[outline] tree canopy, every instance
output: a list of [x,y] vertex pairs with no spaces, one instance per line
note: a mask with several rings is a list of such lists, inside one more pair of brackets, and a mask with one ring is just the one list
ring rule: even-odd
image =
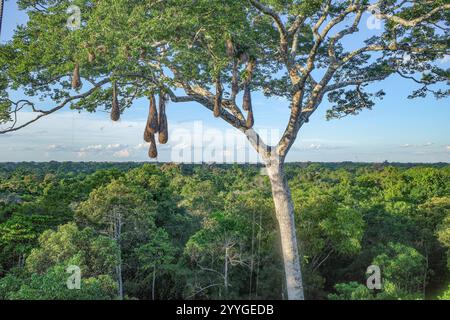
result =
[[[121,271],[124,299],[284,299],[282,262],[278,254],[279,240],[278,230],[274,228],[273,205],[268,177],[259,175],[257,167],[229,166],[149,165],[105,171],[103,164],[97,164],[101,171],[86,173],[86,164],[53,164],[40,167],[23,164],[17,165],[17,172],[7,164],[0,164],[0,195],[16,190],[21,201],[8,198],[0,204],[0,299],[119,299],[117,265],[122,265]],[[293,194],[305,282],[305,297],[311,299],[448,299],[448,285],[449,181],[449,166],[397,166],[316,164],[302,165],[288,164],[287,171]],[[377,264],[381,269],[382,290],[371,290],[366,287],[366,268]],[[58,199],[46,202],[46,219],[30,205],[41,202],[55,185],[73,192],[58,192]],[[66,270],[71,264],[81,268],[81,291],[67,289],[66,282],[69,275]],[[119,238],[112,231],[114,210],[120,206],[122,227]],[[71,202],[63,219],[50,219],[62,204]],[[35,179],[25,179],[25,172],[31,174]],[[197,185],[203,192],[192,192]],[[211,208],[203,202],[213,200]],[[209,182],[210,188],[204,188],[204,182]],[[24,179],[16,180],[19,172]]]
[[[373,106],[375,99],[384,97],[383,91],[371,92],[368,84],[396,74],[417,86],[409,97],[422,97],[430,93],[439,98],[447,95],[449,91],[438,85],[448,80],[448,71],[433,63],[448,54],[449,5],[445,0],[433,1],[354,0],[338,1],[259,1],[181,0],[159,1],[89,0],[69,1],[35,1],[20,0],[20,8],[28,11],[29,21],[17,29],[12,40],[0,47],[0,120],[8,125],[2,132],[16,130],[67,106],[77,110],[114,109],[117,103],[123,113],[135,100],[159,92],[167,94],[173,102],[196,101],[248,135],[263,155],[267,152],[265,144],[254,137],[256,133],[249,129],[253,126],[253,111],[251,107],[251,91],[262,91],[268,96],[286,97],[290,102],[291,116],[285,132],[276,148],[279,156],[284,158],[299,130],[326,96],[332,105],[327,114],[329,118],[343,117]],[[81,21],[79,28],[66,28],[67,8],[74,4],[80,9]],[[366,39],[360,39],[360,29],[369,13],[381,22]],[[17,122],[17,112],[27,108],[35,112],[36,118],[28,122]],[[56,104],[42,109],[31,97],[49,98]],[[22,90],[28,97],[13,102],[10,97],[10,90]],[[71,85],[76,73],[81,75],[81,82],[74,91]],[[360,45],[350,49],[342,44],[349,38]],[[237,99],[241,92],[244,96],[241,104]],[[114,90],[117,98],[111,99]]]

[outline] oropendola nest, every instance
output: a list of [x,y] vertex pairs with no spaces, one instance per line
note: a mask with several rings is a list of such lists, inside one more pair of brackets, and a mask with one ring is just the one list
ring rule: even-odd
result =
[[222,107],[223,91],[223,90],[221,82],[220,75],[218,75],[216,81],[216,93],[214,101],[214,115],[216,118],[220,116]]
[[152,94],[149,98],[149,111],[146,125],[144,133],[144,141],[148,143],[152,142],[151,141],[151,135],[154,135],[157,131],[159,126],[158,123],[156,107],[156,103],[153,95]]
[[156,105],[156,101],[154,95],[151,95],[150,98],[149,114],[148,121],[149,119],[148,125],[148,129],[152,134],[156,134],[159,130],[158,115],[158,113]]
[[74,69],[72,78],[72,82],[71,85],[73,90],[79,89],[81,86],[80,72],[80,68],[78,63],[76,63]]
[[164,94],[160,92],[159,97],[159,109],[158,118],[159,130],[158,139],[160,144],[166,144],[168,141],[168,124],[166,112],[165,110],[166,106],[166,98]]
[[157,158],[158,154],[155,138],[155,136],[154,134],[150,134],[150,145],[148,154],[150,158],[154,159]]
[[121,115],[118,99],[117,84],[115,81],[113,84],[112,97],[111,121],[118,121],[120,118],[120,113]]
[[93,63],[95,61],[96,57],[96,56],[94,51],[89,51],[88,54],[88,61],[89,63]]
[[232,39],[227,39],[226,44],[226,52],[228,57],[231,58],[235,55],[235,48]]
[[149,151],[149,158],[157,158],[158,154],[155,137],[156,134],[158,134],[158,142],[161,144],[166,144],[168,141],[168,124],[166,112],[166,97],[164,93],[160,91],[159,98],[158,111],[156,107],[156,102],[155,98],[153,94],[149,97],[150,102],[149,111],[148,117],[144,133],[144,140],[150,144]]

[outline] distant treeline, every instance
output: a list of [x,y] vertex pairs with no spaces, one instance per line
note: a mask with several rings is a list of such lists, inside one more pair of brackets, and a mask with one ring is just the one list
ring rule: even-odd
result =
[[[110,169],[127,170],[139,167],[149,162],[77,162],[69,161],[63,162],[51,161],[49,162],[0,162],[0,172],[5,173],[13,172],[18,170],[29,171],[34,171],[34,173],[43,172],[58,173],[78,172],[91,173],[100,170]],[[330,169],[336,169],[341,168],[349,170],[366,167],[381,168],[388,166],[403,168],[408,168],[422,166],[437,168],[443,168],[449,166],[449,163],[407,163],[387,162],[379,163],[349,162],[291,162],[287,163],[287,167],[295,167],[304,168],[314,164],[320,165],[322,167]],[[192,168],[199,166],[205,167],[230,168],[236,165],[236,164],[226,164],[204,163],[202,164],[177,164],[187,170],[192,170]],[[242,167],[253,167],[262,168],[263,164],[237,164]],[[155,165],[160,166],[167,163],[154,163]]]

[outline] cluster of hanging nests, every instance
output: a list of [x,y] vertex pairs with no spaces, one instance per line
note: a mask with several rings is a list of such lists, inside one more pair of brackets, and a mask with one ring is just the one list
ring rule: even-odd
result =
[[[149,112],[144,134],[144,141],[150,144],[148,155],[151,159],[157,158],[158,154],[156,142],[156,135],[158,135],[158,142],[165,145],[168,141],[168,124],[166,112],[167,95],[161,90],[158,94],[158,105],[154,94],[149,95]],[[238,52],[231,40],[226,43],[227,51],[227,55],[231,58],[237,59],[238,61],[247,63],[243,88],[244,93],[242,106],[243,110],[247,112],[246,125],[248,129],[252,128],[254,124],[254,119],[252,107],[251,90],[250,85],[252,77],[256,64],[256,59],[248,57],[246,53]],[[216,94],[214,98],[214,106],[213,113],[215,117],[220,117],[222,112],[223,90],[220,74],[216,78],[215,84],[216,90]],[[118,98],[118,94],[117,83],[114,81],[112,85],[112,105],[110,117],[112,121],[119,121],[121,113]],[[71,85],[74,90],[81,88],[80,68],[79,63],[75,63]],[[91,64],[96,58],[95,53],[89,50],[88,60]],[[232,82],[232,92],[237,93],[239,89],[239,84],[235,81]],[[100,47],[96,49],[103,50]]]
[[[256,66],[256,59],[253,57],[249,57],[247,51],[234,44],[232,39],[228,39],[226,43],[226,50],[228,57],[234,60],[233,73],[233,80],[231,85],[231,89],[234,97],[239,90],[239,84],[237,80],[236,67],[238,62],[243,63],[247,63],[243,85],[243,89],[244,93],[242,106],[243,110],[247,112],[246,127],[250,130],[254,124],[254,120],[251,95],[251,83],[254,70]],[[219,117],[221,113],[223,90],[219,73],[219,75],[216,80],[216,92],[214,108],[214,116]]]

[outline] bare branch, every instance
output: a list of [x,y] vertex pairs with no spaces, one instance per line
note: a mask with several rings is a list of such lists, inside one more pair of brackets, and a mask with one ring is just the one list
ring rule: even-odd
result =
[[300,16],[298,16],[289,31],[290,34],[293,34],[293,39],[291,47],[291,59],[294,60],[298,50],[299,39],[300,33],[300,28],[306,19],[306,17]]
[[321,39],[322,38],[318,31],[328,16],[329,11],[331,6],[331,0],[327,0],[325,6],[325,7],[321,16],[313,27],[312,30],[314,36],[317,41]]
[[344,37],[344,36],[352,34],[358,31],[358,26],[361,20],[364,11],[361,7],[358,11],[351,27],[342,30],[332,37],[331,37],[328,49],[328,53],[333,63],[337,61],[337,59],[335,51],[335,47],[336,43]]
[[430,18],[437,13],[441,11],[450,9],[450,4],[446,4],[441,6],[437,7],[430,11],[426,14],[422,16],[412,20],[407,20],[397,16],[388,14],[376,13],[375,16],[379,19],[389,20],[406,27],[414,27],[425,21]]
[[337,90],[343,88],[350,86],[356,85],[363,85],[361,84],[377,81],[381,81],[387,78],[389,76],[387,75],[379,75],[381,76],[377,76],[359,79],[354,79],[337,83],[329,85],[324,88],[324,93]]
[[97,83],[93,88],[92,88],[85,93],[73,96],[66,99],[62,102],[53,108],[49,110],[38,110],[33,108],[34,112],[41,113],[33,119],[17,127],[14,127],[16,120],[13,126],[5,130],[0,130],[0,134],[4,134],[10,132],[16,131],[28,126],[42,118],[47,116],[65,107],[69,103],[81,99],[85,98],[89,96],[102,86],[110,82],[110,78],[107,78]]
[[177,96],[171,89],[167,88],[166,87],[167,93],[168,93],[170,98],[172,102],[178,103],[191,102],[195,101],[192,97],[188,96]]
[[200,289],[189,296],[188,296],[185,298],[186,300],[191,298],[202,292],[211,287],[220,286],[224,285],[221,283],[217,283],[215,284],[211,284],[205,287],[201,288]]
[[[294,83],[294,90],[300,90],[304,85],[307,79],[312,71],[314,67],[314,62],[318,51],[322,43],[332,28],[344,20],[347,15],[357,10],[359,6],[351,4],[347,9],[338,16],[334,18],[324,27],[323,31],[319,34],[317,30],[315,31],[316,35],[316,40],[312,48],[309,53],[305,68],[303,68],[303,75],[301,79],[298,83]],[[321,21],[319,28],[322,23]]]
[[298,15],[294,21],[294,22],[288,30],[288,34],[291,35],[296,34],[306,19],[306,16]]

